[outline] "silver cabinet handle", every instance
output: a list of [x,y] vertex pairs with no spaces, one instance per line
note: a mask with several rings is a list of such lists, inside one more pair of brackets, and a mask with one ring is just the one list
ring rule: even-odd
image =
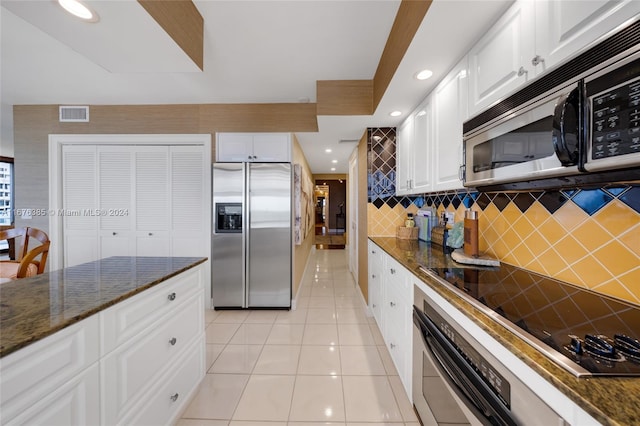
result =
[[390,343],[390,348],[393,349],[397,346],[396,345],[392,343]]
[[372,307],[375,308],[378,306],[376,304],[372,304]]
[[393,307],[397,306],[396,305],[396,303],[392,302],[390,302],[390,306]]
[[176,392],[175,394],[170,396],[170,398],[172,402],[176,402],[179,396],[178,392],[177,394]]
[[153,233],[149,232],[148,235],[149,236],[153,236]]
[[118,234],[116,232],[112,232],[113,237],[114,236]]
[[523,76],[523,75],[528,73],[528,71],[522,66],[521,66],[518,71],[517,75],[520,77]]
[[372,254],[376,254],[376,251],[374,250],[371,251]]
[[251,160],[252,158],[251,154],[250,156],[249,154],[248,159]]
[[372,274],[372,278],[374,278],[375,280],[376,276],[375,274],[374,274]]
[[168,295],[168,300],[172,301],[176,299],[176,293],[174,292]]
[[177,339],[174,337],[170,339],[169,342],[173,347],[177,342]]
[[536,66],[545,61],[540,55],[537,55],[532,58],[531,62],[533,66]]
[[395,274],[396,272],[394,268],[390,268],[390,272],[391,274]]

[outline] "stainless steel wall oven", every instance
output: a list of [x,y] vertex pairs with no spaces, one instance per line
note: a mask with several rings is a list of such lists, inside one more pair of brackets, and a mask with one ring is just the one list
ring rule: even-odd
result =
[[518,425],[534,419],[537,424],[559,424],[560,416],[549,407],[517,377],[449,315],[446,310],[419,288],[414,286],[413,369],[412,392],[414,405],[423,424]]

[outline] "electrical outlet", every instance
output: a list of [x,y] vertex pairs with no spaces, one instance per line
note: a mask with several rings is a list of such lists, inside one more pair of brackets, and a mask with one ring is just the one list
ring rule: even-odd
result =
[[454,223],[454,212],[445,212],[445,215],[447,222],[448,225],[453,225]]

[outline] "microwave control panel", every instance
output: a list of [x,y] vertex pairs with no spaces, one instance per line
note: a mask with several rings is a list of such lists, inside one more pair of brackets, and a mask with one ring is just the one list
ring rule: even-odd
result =
[[640,153],[640,76],[603,93],[596,94],[590,98],[591,118],[591,145],[589,161],[630,154]]

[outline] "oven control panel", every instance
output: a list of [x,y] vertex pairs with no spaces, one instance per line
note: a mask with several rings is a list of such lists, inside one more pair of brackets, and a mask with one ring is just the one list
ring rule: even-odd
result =
[[485,382],[491,389],[495,395],[499,397],[500,401],[509,409],[511,404],[510,397],[510,384],[500,373],[495,370],[487,360],[483,357],[445,321],[436,310],[425,301],[424,304],[424,312],[441,331],[474,370],[482,376]]

